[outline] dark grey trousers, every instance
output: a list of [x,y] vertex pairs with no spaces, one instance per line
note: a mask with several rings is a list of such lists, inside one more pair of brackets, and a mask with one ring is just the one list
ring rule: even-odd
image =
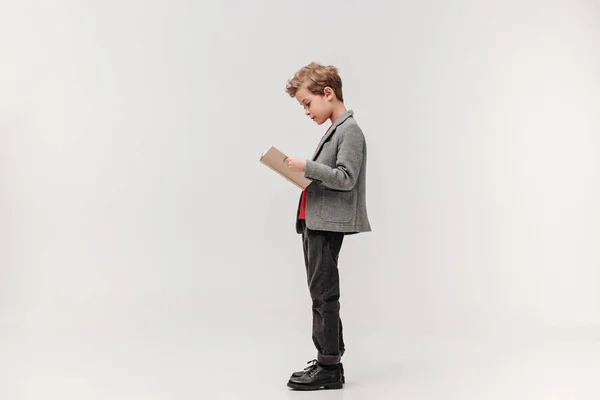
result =
[[299,220],[302,231],[303,246],[309,291],[312,299],[312,313],[313,317],[312,338],[318,352],[317,359],[321,364],[329,365],[339,363],[345,350],[342,323],[340,317],[340,294],[338,264],[338,258],[344,237],[344,233],[312,230],[307,228],[304,220]]

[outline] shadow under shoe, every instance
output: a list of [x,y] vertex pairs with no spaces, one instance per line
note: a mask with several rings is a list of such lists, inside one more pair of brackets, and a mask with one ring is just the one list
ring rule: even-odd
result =
[[287,385],[289,387],[296,390],[308,390],[331,389],[342,389],[343,385],[341,371],[339,364],[333,369],[329,370],[325,368],[317,363],[313,363],[301,376],[291,377]]

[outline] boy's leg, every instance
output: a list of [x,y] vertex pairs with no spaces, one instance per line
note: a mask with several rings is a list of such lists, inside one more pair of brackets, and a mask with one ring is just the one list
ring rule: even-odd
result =
[[338,257],[344,237],[344,233],[309,230],[304,224],[303,235],[304,252],[307,272],[307,280],[312,300],[313,322],[313,341],[318,352],[317,360],[324,365],[338,364],[344,349],[341,320],[339,316],[340,303],[339,305],[340,291],[339,286]]

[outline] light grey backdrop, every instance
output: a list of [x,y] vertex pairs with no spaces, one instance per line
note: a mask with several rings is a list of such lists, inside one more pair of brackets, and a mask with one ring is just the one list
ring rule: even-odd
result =
[[0,327],[13,333],[55,324],[106,326],[140,320],[176,325],[191,320],[204,330],[243,335],[260,326],[271,329],[275,340],[279,326],[291,324],[306,335],[305,348],[309,350],[310,303],[305,283],[300,237],[293,230],[299,191],[257,162],[261,152],[273,144],[290,155],[309,157],[327,126],[315,126],[283,91],[287,79],[300,67],[313,60],[340,67],[347,103],[363,129],[369,145],[368,204],[374,232],[347,238],[341,253],[342,313],[349,330],[397,334],[475,336],[547,329],[591,329],[600,328],[600,153],[600,7],[593,1],[483,1],[365,2],[355,1],[255,2],[115,1],[78,3],[4,0],[0,14]]

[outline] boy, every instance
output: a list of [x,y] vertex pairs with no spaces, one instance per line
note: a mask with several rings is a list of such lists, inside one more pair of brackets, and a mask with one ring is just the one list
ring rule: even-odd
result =
[[288,387],[299,390],[341,389],[345,381],[341,358],[345,351],[341,320],[339,316],[339,278],[337,262],[344,235],[371,231],[366,208],[366,143],[362,132],[353,117],[353,112],[344,106],[342,91],[342,82],[336,67],[321,65],[313,62],[299,70],[287,83],[286,92],[297,100],[309,117],[319,125],[331,120],[331,126],[322,138],[312,159],[286,158],[286,164],[291,171],[303,172],[312,182],[302,193],[297,211],[296,230],[302,236],[307,279],[312,302],[313,323],[312,338],[317,351],[317,359],[303,371],[293,373],[288,383]]

